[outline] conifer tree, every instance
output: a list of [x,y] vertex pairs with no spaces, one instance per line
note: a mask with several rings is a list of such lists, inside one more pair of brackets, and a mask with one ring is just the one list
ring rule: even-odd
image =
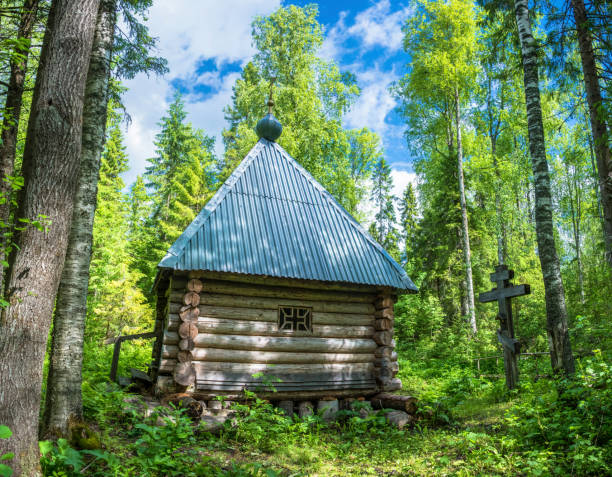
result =
[[402,197],[399,208],[400,214],[400,234],[404,247],[403,252],[407,265],[411,265],[414,258],[414,250],[417,231],[418,209],[418,204],[414,188],[412,183],[408,183]]
[[391,175],[391,167],[383,157],[381,157],[374,169],[372,177],[372,185],[371,198],[375,208],[375,217],[371,231],[374,232],[373,236],[388,252],[397,252],[397,233],[395,229],[396,218],[395,217],[394,197],[392,194],[393,181]]

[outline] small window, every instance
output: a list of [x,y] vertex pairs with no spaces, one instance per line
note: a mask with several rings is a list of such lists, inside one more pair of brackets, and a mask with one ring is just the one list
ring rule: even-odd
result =
[[312,308],[285,306],[279,306],[279,321],[278,323],[280,331],[290,331],[294,332],[298,331],[307,332],[312,332]]

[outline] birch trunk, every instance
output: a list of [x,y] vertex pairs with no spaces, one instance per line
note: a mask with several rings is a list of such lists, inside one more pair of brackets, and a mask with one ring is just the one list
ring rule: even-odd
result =
[[10,440],[0,439],[0,454],[13,451],[16,457],[7,463],[15,469],[15,476],[40,476],[38,441],[38,429],[43,363],[54,303],[66,251],[79,170],[84,90],[99,0],[56,0],[52,3],[37,76],[25,147],[23,166],[25,185],[20,198],[18,217],[35,220],[44,214],[50,222],[43,231],[30,225],[16,236],[17,249],[8,275],[9,305],[3,313],[0,326],[0,422],[10,427],[14,433]]
[[548,333],[552,367],[554,371],[574,372],[574,363],[569,336],[564,290],[561,277],[559,260],[556,250],[553,226],[552,205],[549,171],[546,156],[544,133],[540,97],[536,45],[532,33],[527,0],[515,0],[515,11],[522,54],[530,154],[534,176],[535,196],[535,216],[538,251],[544,282]]
[[461,129],[460,123],[461,119],[460,111],[459,94],[457,88],[455,91],[455,114],[457,146],[458,176],[462,222],[462,236],[466,278],[466,285],[468,312],[470,328],[473,335],[477,335],[477,326],[475,312],[471,257],[468,220],[463,169],[463,161]]
[[570,204],[574,243],[578,273],[579,289],[581,304],[585,305],[584,280],[581,249],[581,229],[582,207],[580,192],[578,187],[575,167],[574,166],[572,176],[570,179],[570,167],[566,167],[567,181],[568,191],[570,200]]
[[104,147],[109,89],[110,65],[116,19],[116,0],[102,0],[100,4],[85,91],[80,176],[75,200],[69,239],[62,276],[58,291],[54,320],[50,363],[47,383],[46,402],[43,425],[43,435],[57,437],[67,435],[69,422],[82,420],[81,374],[89,276],[89,268],[92,250],[94,218],[97,200],[97,188],[101,154]]
[[[7,246],[10,240],[5,234],[11,229],[10,223],[11,200],[9,200],[13,192],[8,177],[14,175],[14,166],[16,153],[17,139],[28,58],[30,49],[29,47],[13,57],[10,63],[10,71],[9,84],[7,88],[3,122],[1,127],[0,158],[0,197],[6,198],[5,202],[0,204],[0,293],[4,290],[4,268],[1,263],[5,259]],[[25,0],[16,38],[30,41],[38,7],[38,0]]]
[[606,260],[612,270],[612,154],[610,148],[610,139],[608,133],[608,126],[605,119],[605,114],[603,110],[602,99],[591,35],[588,28],[588,21],[583,0],[571,0],[572,7],[577,29],[579,47],[586,93],[599,178],[600,199],[603,212],[603,226]]

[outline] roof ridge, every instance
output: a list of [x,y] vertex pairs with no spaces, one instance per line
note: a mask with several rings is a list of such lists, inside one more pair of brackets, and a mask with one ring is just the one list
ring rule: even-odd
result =
[[413,285],[412,281],[406,272],[388,253],[361,225],[317,180],[286,151],[277,142],[271,143],[310,183],[320,191],[330,204],[341,212],[341,217],[345,217],[350,225],[356,229],[363,237],[373,245],[377,251],[383,255],[397,271]]

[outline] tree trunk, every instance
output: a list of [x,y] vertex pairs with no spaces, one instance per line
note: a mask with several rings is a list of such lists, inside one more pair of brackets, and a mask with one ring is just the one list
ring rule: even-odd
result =
[[568,190],[570,200],[570,204],[574,243],[578,273],[579,290],[581,303],[583,306],[585,303],[584,280],[582,261],[581,246],[581,230],[582,208],[581,198],[576,176],[576,168],[573,169],[572,177],[570,179],[570,167],[566,167],[566,171]]
[[455,111],[456,129],[457,147],[458,175],[462,221],[462,236],[466,277],[466,287],[468,307],[469,321],[470,327],[473,335],[477,335],[477,328],[475,310],[470,246],[468,220],[463,169],[463,159],[462,142],[460,121],[461,121],[459,98],[459,92],[455,88]]
[[97,187],[101,156],[105,140],[111,57],[116,19],[116,0],[102,0],[99,9],[85,92],[80,175],[73,213],[68,246],[61,281],[58,290],[54,320],[50,364],[47,382],[46,401],[43,425],[43,435],[58,437],[67,435],[69,422],[82,419],[81,374],[90,262],[92,250],[94,217],[97,201]]
[[515,9],[522,54],[530,154],[534,176],[535,196],[535,215],[538,250],[544,281],[548,333],[552,367],[555,372],[563,370],[567,373],[574,373],[574,362],[570,343],[564,291],[554,237],[550,178],[546,156],[544,133],[540,97],[536,46],[531,29],[527,0],[515,0]]
[[10,427],[15,434],[8,440],[0,439],[0,453],[15,452],[15,458],[8,463],[15,468],[15,476],[39,476],[38,425],[43,363],[54,303],[66,251],[79,170],[83,103],[83,98],[99,0],[55,0],[52,4],[37,76],[24,153],[23,168],[25,185],[20,195],[19,217],[36,221],[43,215],[47,224],[43,231],[31,225],[18,233],[15,240],[18,248],[13,256],[8,278],[8,306],[2,315],[0,337],[0,422]]
[[612,270],[612,155],[609,142],[608,129],[603,108],[602,99],[592,42],[592,38],[588,28],[588,21],[583,0],[571,0],[576,25],[589,113],[599,176],[600,197],[603,213],[605,253],[608,264]]
[[[17,138],[28,58],[30,50],[29,46],[23,50],[19,51],[19,55],[14,55],[10,63],[10,74],[6,97],[1,133],[0,154],[0,197],[7,199],[0,206],[0,294],[4,289],[4,268],[1,263],[6,258],[6,250],[10,242],[10,237],[6,235],[11,229],[10,222],[12,187],[8,178],[14,174],[14,167],[16,152]],[[38,7],[38,0],[25,0],[17,34],[18,39],[30,40]]]

